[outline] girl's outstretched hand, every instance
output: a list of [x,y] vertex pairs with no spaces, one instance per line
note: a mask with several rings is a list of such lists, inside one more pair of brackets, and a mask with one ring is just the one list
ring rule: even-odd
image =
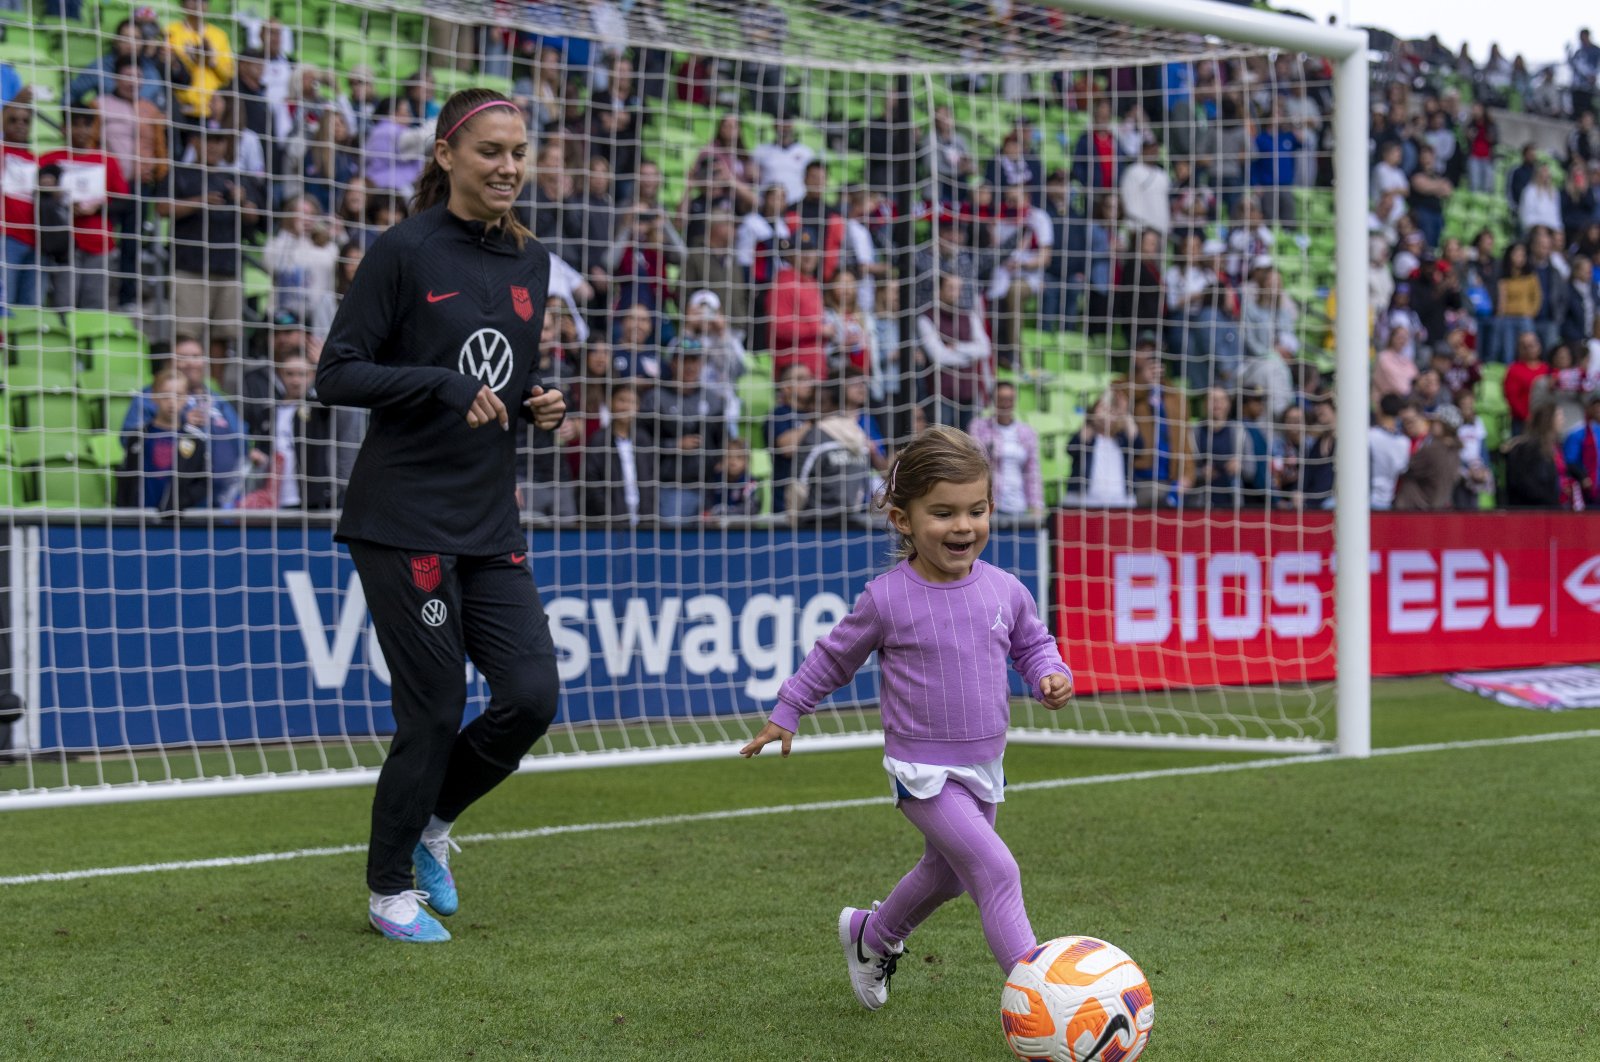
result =
[[1040,689],[1042,702],[1049,710],[1058,710],[1070,700],[1073,694],[1073,684],[1070,676],[1059,672],[1045,675],[1040,683]]
[[760,753],[764,746],[775,741],[781,741],[781,756],[786,757],[790,756],[793,733],[769,721],[757,736],[739,750],[739,754],[746,759]]

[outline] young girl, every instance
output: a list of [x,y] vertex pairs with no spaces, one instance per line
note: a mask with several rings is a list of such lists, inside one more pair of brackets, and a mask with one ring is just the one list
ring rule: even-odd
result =
[[986,940],[997,963],[1006,973],[1037,941],[1025,912],[1017,863],[994,829],[997,806],[1004,796],[1003,755],[1010,708],[1005,663],[1009,657],[1039,699],[1052,710],[1062,707],[1072,694],[1072,678],[1029,593],[1015,577],[978,559],[986,544],[993,505],[990,466],[982,449],[966,432],[936,426],[915,439],[896,457],[881,502],[901,540],[902,563],[867,586],[852,612],[821,640],[779,692],[778,705],[763,730],[740,751],[747,758],[775,741],[787,757],[801,715],[811,713],[825,696],[847,682],[875,649],[879,654],[886,768],[901,811],[926,837],[925,854],[882,903],[867,909],[843,908],[837,927],[855,997],[869,1010],[883,1007],[904,939],[941,904],[970,891],[980,911]]

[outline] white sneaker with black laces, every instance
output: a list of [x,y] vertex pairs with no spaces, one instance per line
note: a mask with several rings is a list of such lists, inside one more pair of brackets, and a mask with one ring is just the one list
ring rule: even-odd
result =
[[887,955],[881,955],[865,945],[863,938],[866,923],[879,906],[875,901],[858,928],[852,931],[853,916],[860,910],[852,907],[845,907],[840,914],[838,924],[839,937],[854,994],[858,1001],[869,1010],[879,1010],[888,1000],[890,982],[905,946],[897,942],[893,951]]

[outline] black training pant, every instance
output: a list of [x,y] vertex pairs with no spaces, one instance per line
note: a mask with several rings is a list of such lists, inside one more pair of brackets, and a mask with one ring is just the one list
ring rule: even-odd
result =
[[[378,780],[373,807],[367,876],[370,890],[384,896],[413,888],[412,852],[432,814],[451,821],[515,770],[521,758],[546,731],[556,713],[559,688],[553,642],[525,552],[478,557],[426,553],[355,541],[348,543],[391,675],[396,731]],[[462,730],[466,694],[465,660],[468,656],[487,681],[491,698],[484,713]]]

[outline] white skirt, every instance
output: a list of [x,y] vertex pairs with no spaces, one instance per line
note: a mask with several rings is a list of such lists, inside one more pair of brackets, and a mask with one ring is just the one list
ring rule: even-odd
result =
[[1003,754],[990,761],[979,765],[947,766],[906,762],[886,755],[883,759],[883,765],[890,778],[891,790],[897,804],[907,794],[916,799],[927,799],[937,795],[948,781],[954,780],[961,783],[983,802],[994,804],[1004,802],[1004,785]]

